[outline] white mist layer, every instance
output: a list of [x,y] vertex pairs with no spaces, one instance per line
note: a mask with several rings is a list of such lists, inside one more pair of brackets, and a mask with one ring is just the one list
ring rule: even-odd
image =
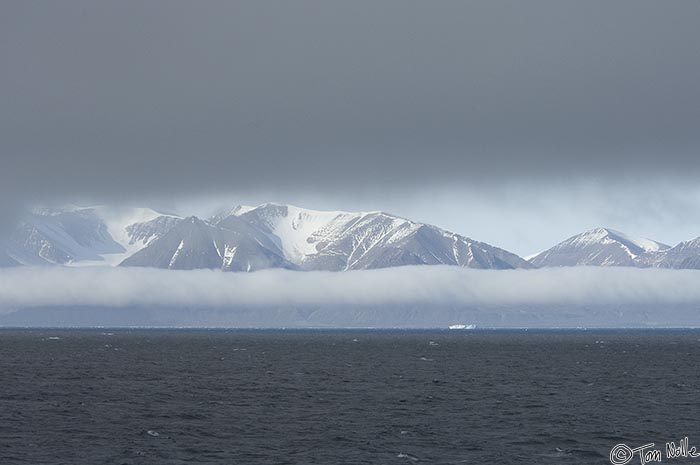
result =
[[281,270],[270,270],[251,273],[225,273],[207,270],[185,271],[127,268],[36,268],[24,267],[0,270],[0,308],[5,312],[20,308],[51,306],[93,306],[116,307],[138,306],[213,307],[262,306],[367,306],[396,305],[426,306],[611,305],[641,304],[648,305],[700,304],[700,271],[684,270],[581,267],[531,270],[490,271],[441,266],[422,266],[348,272],[300,272]]

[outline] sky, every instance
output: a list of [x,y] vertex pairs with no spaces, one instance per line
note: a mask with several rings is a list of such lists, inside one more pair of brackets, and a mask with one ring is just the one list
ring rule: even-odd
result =
[[12,224],[13,213],[28,205],[60,202],[126,204],[202,212],[227,204],[251,204],[273,201],[323,209],[382,210],[438,225],[527,256],[583,230],[604,225],[671,244],[700,235],[700,74],[700,1],[472,1],[417,2],[400,0],[263,2],[255,1],[94,1],[32,2],[8,0],[0,6],[0,229]]

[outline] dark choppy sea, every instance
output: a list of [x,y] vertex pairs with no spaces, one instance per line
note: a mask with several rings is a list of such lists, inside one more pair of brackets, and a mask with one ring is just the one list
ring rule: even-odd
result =
[[[12,330],[0,330],[0,464],[418,464],[482,463],[487,464],[605,464],[612,447],[620,442],[634,446],[655,442],[662,449],[665,442],[686,437],[700,445],[700,331],[388,331]],[[700,463],[697,459],[674,459],[671,463]]]

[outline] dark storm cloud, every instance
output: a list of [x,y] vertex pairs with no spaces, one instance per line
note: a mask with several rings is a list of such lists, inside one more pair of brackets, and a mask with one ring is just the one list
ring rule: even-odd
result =
[[466,181],[495,182],[526,178],[537,182],[546,177],[655,174],[694,175],[700,166],[700,1],[610,1],[352,2],[232,2],[136,1],[102,2],[51,2],[4,1],[0,7],[0,193],[5,204],[87,194],[101,201],[146,194],[189,194],[231,189],[282,188],[322,191],[441,185]]

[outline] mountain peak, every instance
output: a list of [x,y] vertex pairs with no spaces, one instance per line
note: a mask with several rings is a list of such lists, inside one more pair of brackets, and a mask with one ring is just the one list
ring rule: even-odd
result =
[[596,266],[649,266],[652,259],[652,255],[670,249],[668,245],[648,239],[632,237],[622,232],[610,228],[598,227],[573,236],[530,259],[531,263],[538,267],[557,266],[577,266],[581,265]]
[[[416,222],[382,211],[358,212],[312,210],[289,204],[269,202],[253,207],[229,209],[225,211],[263,232],[269,240],[275,243],[286,259],[303,269],[312,270],[343,270],[425,264],[443,264],[482,268],[508,268],[531,267],[529,263],[513,254],[441,229],[437,227]],[[219,214],[211,222],[225,227],[225,214]]]
[[121,266],[149,267],[173,269],[219,269],[223,271],[252,271],[269,268],[294,268],[294,266],[283,258],[273,243],[260,232],[244,222],[227,219],[222,220],[221,226],[211,224],[194,216],[190,216],[181,221],[167,232],[150,243],[144,248],[122,262]]

